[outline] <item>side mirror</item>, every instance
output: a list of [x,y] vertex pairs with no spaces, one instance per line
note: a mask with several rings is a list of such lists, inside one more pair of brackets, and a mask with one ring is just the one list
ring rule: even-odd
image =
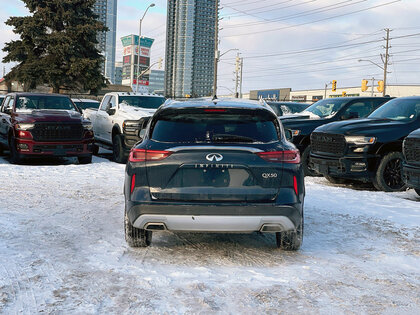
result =
[[292,140],[293,136],[292,131],[289,129],[285,129],[285,134],[286,138],[288,141]]
[[108,108],[106,111],[108,114],[112,116],[113,115],[116,113],[116,109],[114,108]]
[[13,114],[12,113],[12,108],[5,108],[4,110],[4,114],[5,113],[9,115]]

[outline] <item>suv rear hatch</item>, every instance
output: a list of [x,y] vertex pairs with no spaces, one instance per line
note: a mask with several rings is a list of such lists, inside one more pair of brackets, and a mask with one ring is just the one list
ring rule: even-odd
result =
[[265,151],[281,151],[282,147],[279,141],[280,126],[274,114],[266,110],[250,111],[227,109],[216,109],[208,110],[200,108],[193,110],[183,111],[183,113],[167,111],[154,118],[150,131],[150,144],[147,149],[149,157],[146,161],[147,176],[152,198],[158,200],[194,201],[207,202],[215,201],[238,202],[269,202],[274,200],[278,194],[282,176],[282,163],[274,163],[267,160],[276,158]]

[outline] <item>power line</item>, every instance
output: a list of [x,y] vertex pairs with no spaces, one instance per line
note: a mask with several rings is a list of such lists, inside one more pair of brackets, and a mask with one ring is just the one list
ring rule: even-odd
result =
[[223,38],[227,38],[245,36],[257,34],[266,33],[281,30],[293,28],[305,25],[311,24],[336,18],[350,15],[381,7],[403,1],[401,0],[395,0],[393,1],[392,1],[373,6],[362,9],[357,10],[350,12],[337,15],[312,21],[288,26],[276,28],[260,31],[245,33],[233,35],[227,35],[223,36]]

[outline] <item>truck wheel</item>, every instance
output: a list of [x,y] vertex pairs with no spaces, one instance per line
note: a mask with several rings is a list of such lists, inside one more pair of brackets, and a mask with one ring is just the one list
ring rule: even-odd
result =
[[122,136],[118,134],[113,137],[113,160],[118,163],[126,163],[127,158],[126,157],[124,153]]
[[78,160],[79,164],[90,164],[92,161],[92,155],[88,155],[90,156],[86,156],[78,157]]
[[311,148],[310,146],[307,146],[303,152],[302,155],[302,164],[304,171],[304,175],[307,176],[319,176],[319,174],[317,173],[309,167],[310,156]]
[[98,155],[99,151],[99,146],[95,144],[93,144],[92,147],[92,151],[93,155]]
[[277,248],[290,251],[293,250],[298,250],[300,247],[302,243],[303,237],[303,220],[302,223],[295,231],[276,232],[276,240]]
[[151,244],[152,236],[152,231],[149,231],[142,229],[135,228],[130,222],[127,215],[126,211],[125,210],[124,225],[125,235],[125,239],[127,243],[130,247],[146,247],[150,245]]
[[337,177],[330,176],[328,175],[324,175],[324,176],[330,183],[335,184],[345,184],[347,182],[346,179],[341,178]]
[[18,153],[16,143],[14,138],[12,137],[10,140],[9,146],[10,148],[10,162],[13,164],[20,164],[22,159],[20,154]]
[[402,163],[403,157],[402,153],[398,152],[391,152],[384,156],[380,162],[379,166],[373,179],[373,184],[376,189],[381,191],[390,192],[404,191],[407,187],[403,180],[402,171]]

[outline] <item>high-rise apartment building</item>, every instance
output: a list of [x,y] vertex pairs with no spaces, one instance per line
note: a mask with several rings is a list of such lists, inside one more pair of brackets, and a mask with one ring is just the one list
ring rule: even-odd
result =
[[105,59],[105,63],[103,69],[103,74],[111,83],[115,83],[116,42],[117,13],[117,0],[96,0],[94,7],[94,13],[100,17],[98,19],[108,28],[108,32],[100,33],[98,36],[98,47],[103,54]]
[[169,97],[176,98],[189,96],[194,97],[208,96],[212,94],[214,67],[215,45],[215,28],[217,16],[216,15],[216,8],[219,4],[219,0],[168,0],[167,21],[166,58],[165,67],[165,95]]

